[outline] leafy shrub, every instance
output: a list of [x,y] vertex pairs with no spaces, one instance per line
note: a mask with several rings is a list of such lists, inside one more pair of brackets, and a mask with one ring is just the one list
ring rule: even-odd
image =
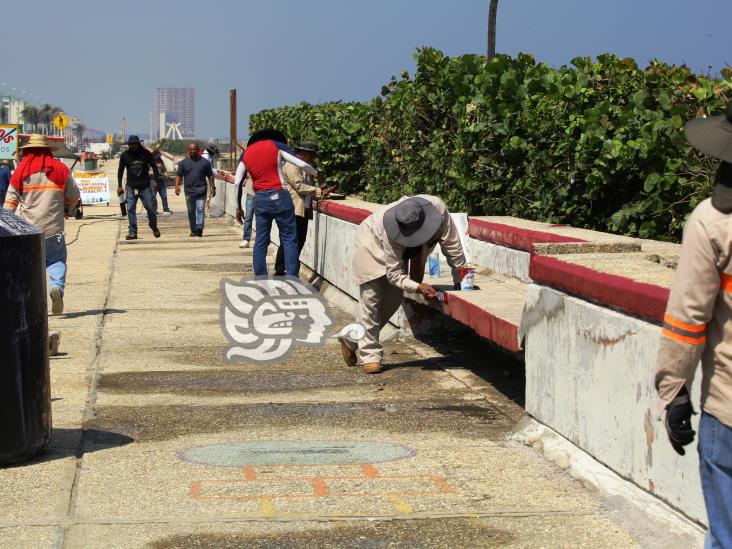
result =
[[473,215],[508,215],[650,238],[676,239],[689,212],[708,195],[717,162],[692,150],[683,136],[683,123],[694,116],[714,114],[723,109],[732,86],[732,71],[724,70],[722,80],[696,75],[684,66],[671,66],[655,60],[642,70],[635,61],[610,55],[574,59],[571,66],[552,68],[523,53],[516,58],[502,55],[489,60],[475,54],[451,58],[434,49],[425,48],[416,52],[417,68],[413,78],[406,71],[383,87],[381,96],[368,103],[303,104],[265,111],[251,116],[250,128],[277,127],[295,140],[312,137],[322,145],[322,164],[332,181],[337,181],[342,189],[382,203],[420,192],[440,195],[454,211],[466,211]]

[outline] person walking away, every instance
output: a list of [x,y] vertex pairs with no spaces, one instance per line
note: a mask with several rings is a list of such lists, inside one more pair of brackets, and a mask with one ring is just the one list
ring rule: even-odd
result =
[[282,175],[284,163],[291,163],[315,177],[319,174],[316,169],[294,155],[287,145],[285,135],[276,130],[268,129],[258,131],[250,137],[244,155],[245,173],[252,175],[254,194],[254,211],[256,218],[256,238],[253,253],[253,269],[256,277],[267,277],[266,259],[272,223],[277,223],[281,245],[284,249],[286,273],[297,276],[299,263],[298,254],[294,205]]
[[[283,167],[283,174],[295,207],[296,230],[298,246],[298,261],[307,238],[308,223],[313,217],[312,200],[324,197],[322,187],[325,180],[320,172],[319,177],[319,186],[313,185],[313,179],[308,173],[288,163]],[[314,167],[318,150],[317,142],[305,141],[294,148],[296,156]],[[298,275],[296,273],[287,273],[285,268],[284,253],[284,246],[279,246],[276,256],[275,269],[275,276],[284,276],[288,274]]]
[[67,250],[64,235],[65,218],[69,216],[70,210],[80,198],[80,193],[67,165],[52,156],[50,141],[44,136],[32,133],[27,144],[21,148],[24,152],[23,157],[10,180],[10,185],[4,203],[4,207],[43,231],[45,240],[45,253],[46,267],[50,282],[50,293],[53,315],[63,314],[67,267]]
[[659,400],[657,412],[659,420],[665,415],[665,425],[671,445],[678,454],[685,455],[684,447],[692,442],[696,434],[691,425],[691,417],[694,412],[690,397],[692,383],[700,360],[702,365],[701,410],[698,447],[702,488],[708,517],[709,529],[705,547],[712,549],[727,549],[732,547],[732,101],[726,115],[692,120],[685,125],[685,135],[690,144],[700,151],[722,160],[715,177],[712,196],[699,204],[693,211],[684,227],[682,247],[665,314],[655,375],[655,384]]
[[[167,190],[165,180],[166,170],[164,162],[160,151],[156,149],[152,152],[158,171],[160,178],[158,182],[157,191],[153,190],[153,196],[155,200],[155,208],[157,214],[157,201],[156,192],[160,197],[163,208],[163,215],[168,216],[172,214],[172,212],[169,207],[167,196]],[[154,184],[151,180],[151,187]]]
[[398,309],[405,291],[421,294],[428,299],[437,299],[437,290],[430,285],[422,283],[426,259],[438,243],[452,270],[454,283],[459,284],[458,269],[467,265],[458,230],[444,202],[438,197],[427,195],[418,195],[413,197],[405,197],[378,210],[361,223],[357,229],[353,265],[355,280],[359,287],[359,301],[358,322],[365,328],[365,336],[356,343],[346,337],[339,338],[344,359],[349,366],[355,366],[361,361],[364,373],[371,374],[382,372],[383,347],[379,341],[379,334],[390,318]]
[[0,162],[0,205],[4,204],[5,197],[10,184],[11,173],[11,169],[10,164],[8,160],[4,160]]
[[[237,193],[237,200],[236,221],[243,224],[243,236],[239,248],[247,248],[250,246],[252,227],[254,215],[254,197],[253,180],[246,174],[246,170],[243,161],[243,154],[237,166],[234,182]],[[246,197],[245,210],[242,207],[242,197],[243,193]]]
[[190,236],[202,237],[205,217],[204,213],[207,193],[207,188],[211,188],[209,200],[215,196],[214,174],[210,162],[201,156],[200,147],[195,143],[190,143],[187,148],[188,156],[179,163],[176,175],[175,190],[176,195],[180,195],[181,179],[183,182],[188,212],[189,223],[191,231]]
[[[157,226],[157,218],[155,205],[154,192],[158,189],[159,173],[152,153],[143,147],[138,136],[130,135],[126,143],[128,148],[120,157],[118,172],[118,185],[117,194],[121,195],[126,192],[126,204],[129,223],[129,228],[126,240],[137,240],[137,220],[136,205],[139,196],[148,215],[148,222],[155,238],[160,238],[160,232]],[[127,173],[126,186],[124,189],[122,183],[125,169]],[[154,182],[150,183],[150,170],[152,170]]]

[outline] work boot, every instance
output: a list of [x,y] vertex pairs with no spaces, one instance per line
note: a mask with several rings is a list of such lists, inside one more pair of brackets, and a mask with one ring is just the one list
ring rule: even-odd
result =
[[203,235],[203,230],[202,228],[197,230],[197,235],[198,237],[202,237]]
[[50,295],[52,303],[52,315],[57,316],[62,314],[64,309],[63,298],[61,290],[58,286],[52,286],[50,291]]
[[152,231],[155,238],[160,238],[161,234],[158,228],[156,227],[157,228],[153,228]]
[[53,332],[49,334],[48,340],[49,344],[49,355],[54,356],[59,354],[60,338],[60,332]]
[[135,232],[131,232],[126,235],[125,239],[129,241],[129,240],[133,240],[137,239],[137,233]]
[[357,359],[356,352],[348,346],[343,338],[338,338],[340,343],[341,351],[343,358],[347,365],[353,367],[357,366]]
[[382,364],[378,362],[372,362],[363,364],[363,372],[367,374],[376,374],[381,372],[383,368]]

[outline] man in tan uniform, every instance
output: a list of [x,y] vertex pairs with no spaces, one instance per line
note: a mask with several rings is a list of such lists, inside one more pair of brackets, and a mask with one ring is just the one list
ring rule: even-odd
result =
[[685,455],[684,446],[693,442],[695,434],[691,425],[693,410],[689,395],[696,368],[700,360],[702,365],[701,407],[702,411],[699,427],[700,474],[710,527],[706,547],[719,548],[732,548],[732,321],[732,179],[732,102],[725,116],[695,119],[686,124],[685,131],[688,141],[698,149],[723,161],[716,175],[713,195],[695,208],[685,226],[681,254],[665,315],[655,378],[659,399],[659,417],[666,411],[665,424],[671,444],[680,455]]
[[51,152],[51,145],[45,136],[33,134],[26,145],[22,147],[24,155],[10,181],[10,186],[4,202],[4,207],[43,231],[45,239],[46,266],[50,281],[50,295],[52,303],[52,314],[59,315],[63,313],[63,299],[67,269],[67,251],[64,236],[65,219],[70,213],[70,209],[79,202],[80,195],[79,190],[68,168],[61,161],[54,158]]
[[438,293],[431,285],[421,283],[426,258],[438,243],[449,264],[453,269],[454,280],[458,282],[457,269],[466,265],[458,230],[441,198],[428,195],[418,195],[414,197],[405,197],[379,210],[362,222],[357,230],[353,268],[360,295],[358,321],[365,328],[365,336],[356,343],[345,337],[340,339],[344,360],[351,366],[355,366],[360,358],[365,373],[374,374],[382,371],[383,348],[379,341],[379,333],[399,307],[404,291],[421,294],[428,299],[435,299]]
[[[284,178],[289,187],[289,191],[293,201],[295,209],[298,249],[301,253],[307,238],[308,222],[313,216],[312,203],[313,199],[327,198],[327,189],[323,188],[324,180],[321,173],[318,181],[319,186],[314,185],[313,177],[305,171],[290,163],[286,163],[283,168]],[[295,155],[314,167],[318,150],[317,142],[305,141],[294,147]],[[298,275],[296,273],[285,273],[284,246],[279,246],[276,256],[275,269],[275,276],[284,276],[288,274]]]

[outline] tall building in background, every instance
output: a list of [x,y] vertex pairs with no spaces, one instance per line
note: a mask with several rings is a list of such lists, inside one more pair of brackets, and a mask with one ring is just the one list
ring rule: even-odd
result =
[[180,132],[184,138],[195,138],[195,92],[193,88],[187,87],[163,87],[159,88],[155,88],[155,112],[153,120],[159,124],[159,137],[164,137],[168,131],[167,124],[178,123]]

